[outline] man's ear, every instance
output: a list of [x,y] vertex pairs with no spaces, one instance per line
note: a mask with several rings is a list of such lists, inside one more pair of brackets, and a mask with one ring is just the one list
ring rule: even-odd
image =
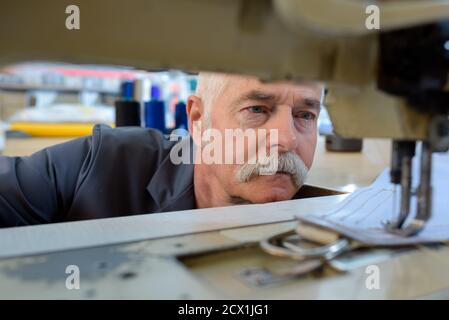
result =
[[189,132],[192,137],[196,145],[201,145],[201,141],[197,139],[201,139],[202,129],[202,125],[204,121],[205,115],[204,105],[201,99],[194,95],[188,97],[186,109],[188,117],[189,126]]

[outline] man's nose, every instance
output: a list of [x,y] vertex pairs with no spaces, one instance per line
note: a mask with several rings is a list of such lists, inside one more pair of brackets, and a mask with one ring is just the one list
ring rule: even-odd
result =
[[278,153],[287,152],[296,149],[298,144],[297,130],[296,129],[293,116],[291,112],[291,108],[286,107],[284,108],[278,108],[278,112],[274,115],[272,124],[271,128],[277,130],[278,134],[278,143],[277,141]]

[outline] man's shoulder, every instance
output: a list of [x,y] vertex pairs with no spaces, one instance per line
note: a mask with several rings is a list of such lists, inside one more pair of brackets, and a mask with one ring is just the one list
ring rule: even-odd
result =
[[123,127],[113,128],[104,124],[94,125],[92,133],[92,143],[94,148],[99,148],[103,151],[126,152],[130,152],[140,150],[155,151],[165,153],[170,151],[170,150],[177,141],[171,141],[159,131],[151,128],[131,127]]

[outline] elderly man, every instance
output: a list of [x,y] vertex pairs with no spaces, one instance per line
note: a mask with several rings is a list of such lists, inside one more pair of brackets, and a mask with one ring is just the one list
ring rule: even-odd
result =
[[[250,203],[261,203],[284,200],[301,197],[301,187],[313,160],[317,136],[317,121],[323,96],[323,87],[316,83],[262,83],[255,77],[205,73],[200,73],[198,81],[197,93],[188,98],[187,109],[191,138],[176,142],[170,141],[154,130],[141,128],[121,128],[113,129],[103,125],[94,127],[92,136],[78,139],[48,148],[27,157],[0,157],[0,227],[7,227],[86,219],[101,218]],[[197,161],[206,145],[203,133],[212,128],[222,133],[227,129],[265,129],[276,134],[276,139],[263,139],[263,148],[258,140],[257,149],[266,148],[268,155],[276,154],[276,168],[268,175],[262,171],[273,158],[268,156],[268,162],[249,162],[251,142],[244,145],[244,151],[231,149],[244,154],[245,163]],[[171,151],[178,145],[192,143],[196,145],[193,162],[174,163]],[[223,150],[229,150],[224,139]]]

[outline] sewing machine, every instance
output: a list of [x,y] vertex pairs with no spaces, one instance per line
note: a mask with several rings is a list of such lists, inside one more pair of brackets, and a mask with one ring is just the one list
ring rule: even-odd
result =
[[[66,3],[16,1],[0,5],[0,42],[0,64],[26,60],[60,60],[72,62],[128,65],[143,69],[176,68],[187,70],[210,70],[254,74],[267,81],[312,79],[326,82],[329,92],[326,103],[336,134],[350,138],[379,137],[393,139],[391,181],[401,186],[401,204],[397,219],[385,224],[389,231],[406,237],[420,232],[431,215],[431,154],[449,149],[449,108],[446,83],[449,69],[449,25],[443,21],[449,17],[449,3],[441,1],[376,1],[380,12],[380,30],[367,28],[367,3],[355,0],[214,0],[134,1],[130,4],[115,0],[103,1],[78,1],[81,17],[80,30],[69,30],[64,26]],[[295,277],[295,262],[267,255],[258,246],[259,240],[294,226],[293,215],[299,211],[317,212],[335,205],[346,196],[320,190],[322,197],[258,206],[244,206],[231,210],[220,208],[207,213],[185,212],[5,230],[1,230],[0,297],[136,298],[378,298],[449,297],[449,281],[444,276],[449,250],[444,247],[429,247],[419,251],[408,249],[393,252],[381,249],[337,260],[334,266],[302,277]],[[64,267],[73,259],[91,283],[80,290],[66,290]],[[364,286],[365,266],[373,262],[380,266],[383,275],[381,290],[370,290]],[[411,186],[411,164],[417,141],[422,141],[420,183],[416,193]],[[416,197],[417,211],[411,223],[405,224],[411,205]],[[140,224],[160,226],[163,230],[143,230]],[[85,241],[79,235],[94,232],[99,236]],[[107,229],[116,230],[124,226],[125,235],[116,235]],[[168,219],[179,222],[168,228],[163,224]],[[38,238],[43,231],[52,243]],[[18,241],[35,242],[26,245]]]

